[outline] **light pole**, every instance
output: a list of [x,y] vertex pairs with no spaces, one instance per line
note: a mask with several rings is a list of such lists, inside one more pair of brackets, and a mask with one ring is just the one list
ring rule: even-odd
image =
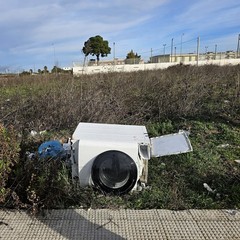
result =
[[215,61],[217,58],[217,44],[215,44]]
[[171,61],[172,63],[173,51],[173,41],[174,39],[172,37],[171,46]]
[[152,53],[153,51],[151,47],[151,56],[150,61],[152,64]]
[[52,43],[53,47],[54,59],[53,70],[55,67],[55,75],[57,72],[57,67],[56,64],[57,66],[56,61],[55,46],[54,43]]
[[197,67],[199,64],[199,56],[200,42],[200,37],[198,37],[197,40]]
[[113,56],[114,66],[115,64],[115,42],[113,42]]

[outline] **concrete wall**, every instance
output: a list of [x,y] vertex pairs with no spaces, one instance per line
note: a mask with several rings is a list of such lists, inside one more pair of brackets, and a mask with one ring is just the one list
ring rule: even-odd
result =
[[[86,67],[80,66],[74,66],[73,69],[73,75],[77,75],[76,76],[84,74],[108,73],[111,72],[130,72],[139,71],[150,70],[163,69],[167,68],[171,66],[178,65],[179,63],[180,62],[175,62],[169,63],[158,63],[138,64],[128,64],[122,65],[108,66],[110,65],[102,66],[84,66]],[[204,65],[209,65],[211,64],[223,66],[224,65],[235,65],[240,64],[240,59],[222,59],[220,60],[209,60],[199,61],[198,64],[199,66]],[[183,61],[183,64],[190,65],[197,65],[197,61],[193,61],[189,62],[184,63]]]

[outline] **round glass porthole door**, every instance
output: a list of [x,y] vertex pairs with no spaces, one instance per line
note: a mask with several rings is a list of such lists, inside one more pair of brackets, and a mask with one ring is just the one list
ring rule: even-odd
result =
[[92,178],[94,185],[100,187],[104,192],[109,193],[111,192],[117,194],[123,194],[129,192],[134,186],[137,180],[137,167],[133,159],[126,154],[120,151],[110,150],[112,151],[108,151],[101,153],[103,154],[98,155],[94,161],[92,168]]

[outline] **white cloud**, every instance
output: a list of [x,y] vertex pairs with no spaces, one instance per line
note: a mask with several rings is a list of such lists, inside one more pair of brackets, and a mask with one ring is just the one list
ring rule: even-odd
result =
[[[52,44],[54,43],[59,58],[71,58],[69,52],[76,52],[75,56],[79,54],[84,42],[90,37],[98,34],[103,36],[111,44],[116,41],[116,52],[122,57],[126,56],[126,52],[132,49],[140,54],[147,49],[162,49],[162,43],[168,43],[166,49],[169,49],[171,38],[174,38],[174,43],[180,42],[180,36],[184,32],[184,42],[190,39],[195,39],[200,34],[201,40],[210,45],[211,42],[224,41],[230,47],[229,43],[234,44],[232,38],[237,35],[240,28],[239,18],[240,4],[233,0],[220,0],[216,2],[215,0],[201,0],[180,2],[176,0],[110,0],[102,0],[98,1],[94,0],[25,0],[21,2],[17,0],[9,0],[1,2],[1,14],[0,21],[1,41],[0,50],[1,54],[0,65],[4,65],[5,62],[17,61],[18,58],[27,62],[37,59],[37,61],[45,61],[45,59],[52,58]],[[194,49],[196,44],[194,40],[193,43]]]
[[[42,41],[60,41],[74,37],[85,36],[96,33],[100,34],[105,32],[114,31],[120,31],[132,27],[141,23],[148,19],[151,16],[142,15],[133,15],[131,14],[134,8],[135,1],[130,4],[127,0],[121,4],[118,0],[116,3],[109,5],[109,1],[100,1],[96,3],[95,1],[81,1],[77,3],[74,1],[55,1],[55,3],[38,5],[34,6],[29,1],[29,5],[17,5],[18,8],[14,8],[15,4],[1,15],[0,24],[0,30],[6,33],[6,37],[16,36],[15,45],[18,40],[21,45],[21,39],[25,40]],[[116,14],[118,12],[125,11],[124,16]],[[148,4],[153,6],[155,6],[157,1],[149,1],[155,4]],[[23,34],[17,30],[20,28]],[[9,29],[11,29],[11,34],[9,33]],[[139,8],[140,4],[137,5]]]
[[223,0],[219,0],[216,4],[216,0],[208,0],[206,1],[197,1],[192,4],[185,12],[176,17],[176,21],[184,23],[184,25],[189,26],[193,29],[197,29],[205,31],[209,29],[215,29],[213,28],[221,29],[225,26],[240,26],[240,22],[235,20],[239,18],[240,4],[236,4],[236,1],[230,0],[229,1]]

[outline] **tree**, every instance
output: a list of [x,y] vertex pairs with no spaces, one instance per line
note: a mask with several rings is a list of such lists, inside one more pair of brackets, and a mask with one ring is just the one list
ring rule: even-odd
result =
[[82,51],[85,55],[86,58],[89,54],[93,56],[95,55],[97,59],[97,65],[99,62],[100,55],[102,57],[106,57],[107,55],[111,53],[111,49],[108,45],[108,41],[104,40],[103,39],[101,36],[97,35],[97,36],[89,38],[84,44]]
[[43,74],[44,72],[44,74],[49,73],[47,66],[44,66]]
[[141,56],[136,53],[132,52],[134,51],[132,50],[127,54],[125,62],[128,64],[136,64],[136,63],[138,64],[140,62]]
[[20,73],[20,76],[23,76],[30,75],[30,72],[28,71],[24,71]]
[[56,66],[55,65],[51,71],[51,73],[56,73],[54,74],[59,73],[63,72],[64,71],[60,68]]

